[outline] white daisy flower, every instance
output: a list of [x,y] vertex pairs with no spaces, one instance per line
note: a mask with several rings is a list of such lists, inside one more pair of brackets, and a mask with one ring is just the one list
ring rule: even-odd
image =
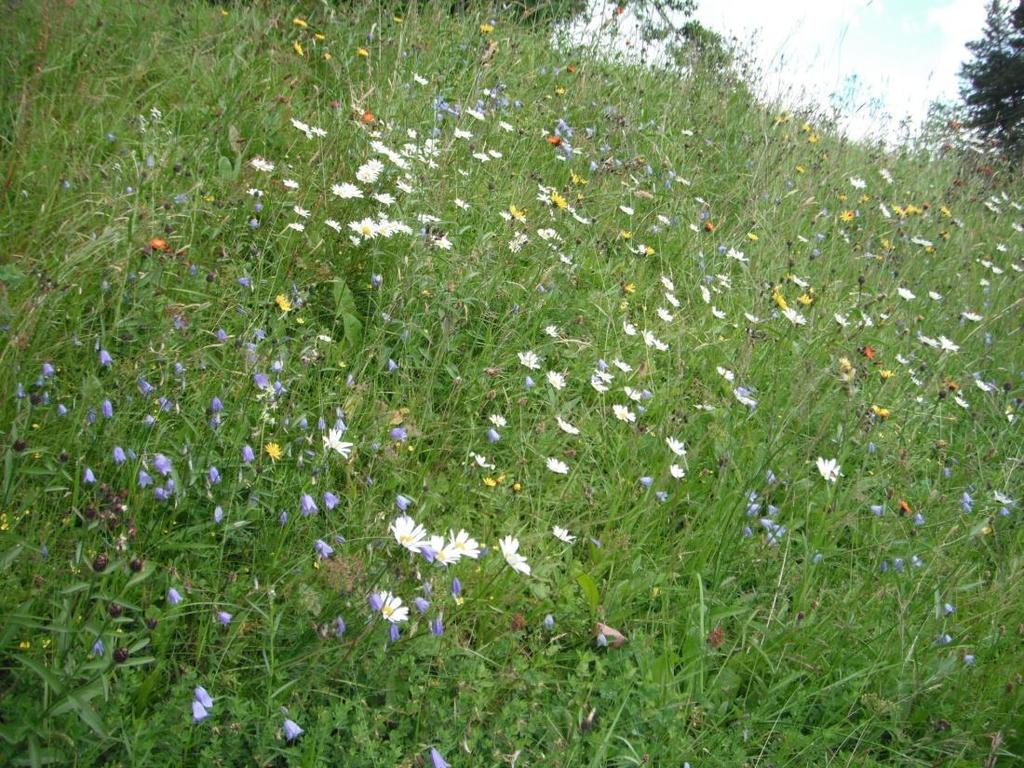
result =
[[825,459],[819,456],[816,461],[817,468],[825,480],[835,483],[838,478],[840,471],[840,466],[835,459]]
[[578,428],[566,421],[560,416],[556,416],[557,423],[560,429],[566,433],[572,435],[579,435],[580,432]]
[[636,419],[636,415],[625,406],[616,403],[613,407],[613,412],[616,418],[627,423],[635,423]]
[[517,539],[511,536],[507,536],[499,541],[499,547],[502,554],[507,563],[512,569],[525,575],[530,575],[531,569],[524,556],[518,553],[519,543]]
[[369,184],[375,183],[384,169],[383,163],[376,159],[371,159],[359,167],[356,173],[357,180]]
[[328,434],[323,436],[323,444],[325,449],[329,450],[333,450],[346,459],[350,457],[353,446],[353,443],[340,440],[344,432],[336,429],[332,428],[328,432]]
[[569,468],[567,464],[553,457],[549,457],[546,461],[546,465],[549,470],[554,473],[564,475],[568,474]]
[[557,391],[564,389],[566,382],[564,375],[555,371],[548,371],[546,377],[549,384]]
[[671,436],[666,438],[666,443],[672,452],[679,457],[685,457],[687,453],[684,443],[673,437]]
[[552,533],[555,537],[564,542],[569,544],[573,544],[577,538],[566,529],[556,525],[555,525],[552,528]]
[[426,542],[427,533],[423,526],[418,524],[409,515],[403,515],[395,519],[389,527],[397,542],[414,554],[418,554]]
[[403,622],[408,620],[409,612],[408,606],[403,605],[403,601],[398,596],[386,591],[378,594],[381,601],[381,615],[388,621],[393,624]]

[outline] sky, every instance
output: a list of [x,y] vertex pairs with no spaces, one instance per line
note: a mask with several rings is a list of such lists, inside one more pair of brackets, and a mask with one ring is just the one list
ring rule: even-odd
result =
[[[733,36],[753,55],[763,76],[759,90],[763,97],[781,97],[782,103],[808,102],[827,108],[837,103],[836,94],[844,94],[840,124],[851,137],[881,136],[892,140],[899,135],[899,122],[907,118],[916,126],[925,118],[929,104],[936,99],[956,99],[959,89],[957,74],[968,53],[964,44],[981,36],[985,18],[985,0],[699,0],[695,19],[722,35]],[[614,5],[604,0],[591,0],[590,23],[577,26],[575,37],[588,35],[601,28],[601,17],[610,17]],[[628,10],[617,21],[620,39],[634,35],[635,25]]]

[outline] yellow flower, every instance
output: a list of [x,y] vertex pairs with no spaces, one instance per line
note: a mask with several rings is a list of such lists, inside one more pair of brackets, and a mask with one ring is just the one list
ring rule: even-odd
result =
[[951,217],[951,211],[946,205],[942,205],[939,210],[942,215],[946,217]]
[[570,174],[572,183],[580,186],[588,184],[588,180],[576,174],[575,172],[571,171]]
[[798,174],[802,174],[805,173],[805,168],[801,165],[797,164],[799,165],[796,165],[795,169]]
[[332,60],[332,55],[328,52],[324,52],[323,57],[325,61],[329,61]]
[[814,300],[812,296],[808,293],[803,293],[798,299],[799,303],[804,306],[808,306],[812,304]]
[[773,300],[780,310],[785,311],[788,309],[788,305],[779,288],[777,286],[773,288],[772,298]]
[[520,493],[522,490],[522,484],[518,481],[512,484],[511,488],[514,493]]
[[844,202],[847,200],[847,196],[845,193],[841,193],[837,196],[840,202]]
[[292,310],[292,306],[288,298],[283,294],[278,294],[275,300],[276,305],[278,306],[281,311],[286,313]]
[[872,410],[875,415],[882,419],[888,418],[891,414],[890,410],[886,408],[881,407],[877,405],[872,405]]
[[840,220],[844,222],[848,222],[853,221],[855,215],[853,211],[849,210],[843,210],[840,215]]
[[887,380],[892,377],[894,371],[887,369],[883,369],[878,372],[880,376],[883,380]]
[[559,86],[555,88],[555,94],[560,96],[564,95],[566,91],[564,87],[560,86]]
[[620,230],[619,234],[622,239],[627,240],[632,239],[632,232],[625,230]]
[[509,209],[509,213],[517,220],[521,221],[525,220],[526,216],[526,211],[518,208],[514,205],[510,205]]
[[566,199],[560,194],[556,191],[552,191],[550,195],[551,201],[560,209],[564,210],[568,208],[568,204]]
[[871,196],[870,195],[865,193],[866,194],[862,194],[859,200],[862,203],[866,203],[870,201],[871,200]]
[[293,24],[301,28],[307,28],[308,26],[306,21],[300,17],[294,17],[293,20]]
[[393,20],[397,23],[401,23],[405,20],[402,16],[396,15],[394,17],[393,15]]
[[275,461],[281,458],[282,454],[282,450],[278,444],[274,442],[268,442],[264,447],[264,449],[270,458]]
[[650,256],[655,254],[655,250],[652,246],[648,245],[644,245],[644,251],[645,255]]
[[361,47],[359,48],[358,48],[356,52],[358,56],[364,57],[368,57],[369,55],[369,51],[365,48]]
[[623,289],[626,294],[631,294],[635,293],[636,288],[634,283],[630,282],[623,285]]
[[314,33],[314,37],[317,41],[321,41],[325,40],[325,35],[321,33]]
[[819,135],[815,133],[808,134],[808,142],[812,144],[817,144],[820,139]]
[[300,56],[304,56],[304,51],[302,45],[297,39],[293,44],[293,48],[296,53]]
[[490,34],[495,30],[494,26],[488,23],[483,23],[479,25],[479,30],[481,34]]
[[495,479],[489,476],[483,478],[484,485],[491,488],[496,487],[497,483]]
[[748,232],[747,235],[748,240],[752,242],[757,242],[759,239],[758,235],[757,235],[753,232]]

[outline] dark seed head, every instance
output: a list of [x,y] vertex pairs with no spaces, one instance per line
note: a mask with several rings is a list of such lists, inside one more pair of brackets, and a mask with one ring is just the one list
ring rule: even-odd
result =
[[152,631],[157,627],[158,621],[155,617],[147,617],[145,620],[145,624],[148,629]]
[[127,648],[123,647],[119,647],[114,651],[113,656],[115,663],[122,663],[126,661],[129,656],[129,652]]
[[69,460],[69,456],[66,451],[62,451],[59,455],[58,458],[61,463],[65,463]]
[[139,558],[136,558],[130,561],[129,566],[131,571],[137,573],[142,570],[144,565],[143,560]]
[[[95,556],[92,565],[94,571],[98,573],[105,570],[109,563],[109,559],[106,554],[100,553]],[[95,514],[94,510],[92,514]]]
[[110,603],[108,606],[108,613],[111,618],[119,618],[123,612],[123,608],[120,604],[116,603]]
[[19,453],[24,451],[27,447],[27,443],[22,439],[18,439],[13,443],[13,447],[14,451]]

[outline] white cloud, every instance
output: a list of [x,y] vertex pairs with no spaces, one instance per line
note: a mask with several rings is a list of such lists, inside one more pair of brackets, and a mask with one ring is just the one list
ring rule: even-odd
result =
[[[755,61],[761,77],[757,85],[759,96],[789,104],[812,103],[828,111],[838,107],[844,127],[852,136],[881,135],[894,138],[899,121],[907,117],[915,125],[925,117],[929,103],[938,98],[953,99],[958,93],[957,73],[966,55],[965,43],[979,36],[985,19],[984,0],[950,0],[926,10],[907,0],[888,3],[876,0],[701,0],[695,17],[704,25],[727,37],[734,37]],[[599,47],[638,60],[639,23],[630,4],[621,16],[614,16],[615,2],[591,0],[586,23],[575,26],[573,38],[578,41],[600,38]]]

